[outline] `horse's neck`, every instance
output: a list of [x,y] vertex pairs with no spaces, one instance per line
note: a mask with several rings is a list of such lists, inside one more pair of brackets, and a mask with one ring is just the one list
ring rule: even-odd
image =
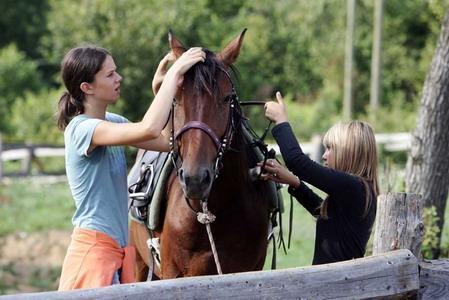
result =
[[[239,192],[247,187],[249,183],[249,177],[248,173],[249,171],[248,162],[245,151],[242,150],[237,152],[230,152],[225,155],[223,163],[223,167],[219,175],[220,178],[219,183],[225,186],[225,191],[230,192]],[[229,186],[231,182],[232,186]]]

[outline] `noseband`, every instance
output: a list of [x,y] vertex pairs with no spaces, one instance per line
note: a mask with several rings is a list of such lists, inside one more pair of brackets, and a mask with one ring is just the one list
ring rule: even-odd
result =
[[177,175],[179,175],[180,166],[178,166],[177,161],[178,157],[180,158],[182,166],[182,158],[177,148],[177,142],[186,131],[193,129],[198,129],[205,133],[211,140],[217,149],[217,153],[214,165],[214,178],[216,179],[222,166],[222,162],[224,154],[229,148],[234,134],[235,129],[234,110],[236,105],[238,105],[238,97],[231,77],[225,69],[219,68],[226,76],[231,83],[232,91],[226,98],[229,102],[229,116],[227,126],[223,138],[220,140],[215,132],[205,123],[201,121],[189,121],[179,130],[175,134],[174,127],[174,114],[176,99],[173,99],[171,114],[172,124],[170,140],[170,154]]

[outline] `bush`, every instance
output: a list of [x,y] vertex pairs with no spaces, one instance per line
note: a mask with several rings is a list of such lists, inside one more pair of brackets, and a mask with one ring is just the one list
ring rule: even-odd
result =
[[424,236],[422,246],[422,252],[423,258],[429,259],[433,259],[433,254],[432,249],[436,249],[439,245],[439,241],[438,234],[440,230],[437,225],[439,218],[437,215],[436,208],[435,206],[432,206],[428,208],[427,207],[423,209],[423,221],[425,228]]
[[0,49],[0,132],[11,133],[10,119],[11,109],[12,105],[17,102],[28,92],[36,92],[41,88],[42,84],[41,77],[37,69],[37,63],[27,58],[23,52],[19,51],[14,44],[11,44],[4,48]]
[[59,90],[43,90],[38,93],[26,93],[23,98],[15,102],[12,108],[11,125],[14,131],[15,135],[14,139],[18,141],[23,141],[39,143],[63,144],[63,134],[57,129],[55,114],[59,97],[63,93]]

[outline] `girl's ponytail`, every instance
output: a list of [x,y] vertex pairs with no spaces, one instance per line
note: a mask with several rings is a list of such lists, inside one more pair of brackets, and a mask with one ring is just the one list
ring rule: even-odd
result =
[[78,101],[75,99],[66,91],[62,95],[59,100],[58,104],[57,119],[57,125],[60,130],[64,130],[70,121],[73,117],[84,112],[84,107],[81,101]]

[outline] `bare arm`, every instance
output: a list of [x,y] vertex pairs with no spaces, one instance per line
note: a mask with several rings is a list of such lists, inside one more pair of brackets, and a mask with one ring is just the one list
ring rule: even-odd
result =
[[205,59],[205,53],[199,48],[191,48],[180,57],[167,72],[158,92],[149,108],[140,122],[132,123],[116,123],[105,121],[100,122],[96,127],[91,142],[92,147],[103,145],[134,145],[153,146],[154,143],[147,144],[149,140],[155,140],[154,145],[158,147],[163,140],[161,133],[167,121],[170,112],[172,100],[176,93],[178,83],[186,71],[195,64]]
[[175,61],[175,57],[173,53],[169,51],[169,53],[165,55],[163,59],[160,62],[155,73],[152,83],[152,88],[154,95],[156,95],[160,88],[166,74],[167,74],[168,64],[173,62]]
[[169,143],[170,131],[168,127],[167,127],[162,131],[160,136],[154,139],[138,143],[137,143],[130,145],[141,149],[156,151],[163,152],[169,152],[170,150]]

